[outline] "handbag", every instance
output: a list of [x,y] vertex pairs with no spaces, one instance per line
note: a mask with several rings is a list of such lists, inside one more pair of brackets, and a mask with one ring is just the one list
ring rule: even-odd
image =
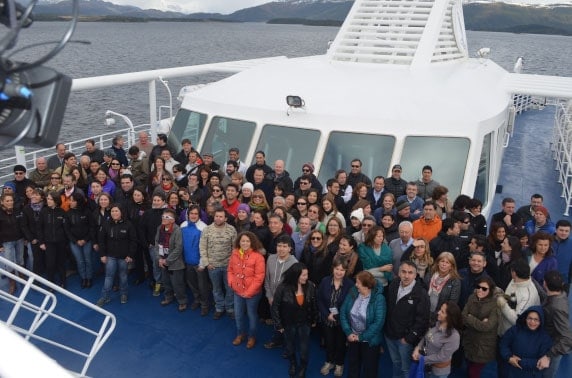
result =
[[425,376],[425,364],[424,357],[426,356],[420,355],[418,361],[412,361],[410,366],[409,373],[409,378],[424,378]]

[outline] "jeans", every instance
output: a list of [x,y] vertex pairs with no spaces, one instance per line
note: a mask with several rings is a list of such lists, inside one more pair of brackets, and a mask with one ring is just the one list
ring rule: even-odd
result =
[[199,270],[197,266],[187,265],[185,275],[186,283],[191,289],[195,302],[199,302],[202,308],[209,308],[210,297],[212,290],[212,286],[210,282],[208,271],[207,269]]
[[153,263],[151,268],[150,266],[149,269],[152,273],[153,278],[156,283],[162,283],[161,278],[161,269],[158,264],[157,247],[155,246],[150,246],[149,249],[149,254]]
[[213,295],[215,303],[215,310],[218,312],[223,312],[225,311],[231,313],[234,311],[234,298],[233,291],[229,288],[227,278],[227,267],[217,267],[211,270],[207,270],[212,284],[213,290]]
[[375,378],[378,376],[379,356],[380,346],[370,346],[369,343],[363,342],[350,342],[348,348],[348,377],[368,377]]
[[165,290],[164,292],[165,298],[172,298],[174,294],[179,304],[187,304],[188,300],[186,291],[185,276],[185,269],[175,270],[169,270],[166,268],[162,268],[162,279],[164,286]]
[[24,239],[19,239],[19,240],[3,242],[2,245],[4,249],[1,256],[14,263],[23,267],[24,263]]
[[303,366],[307,365],[308,361],[309,353],[309,339],[311,327],[307,324],[293,324],[285,327],[284,332],[284,336],[286,347],[286,353],[291,361],[296,359],[296,339],[298,342],[298,348],[300,356],[300,361]]
[[400,339],[395,340],[385,336],[391,360],[392,360],[393,376],[395,378],[408,378],[412,352],[413,352],[413,346],[408,344],[403,344]]
[[255,337],[257,328],[258,319],[257,312],[258,304],[263,293],[261,292],[250,298],[245,298],[240,296],[235,293],[234,296],[234,301],[235,321],[237,329],[237,334],[240,335],[246,334],[244,314],[246,313],[248,321],[248,337]]
[[108,299],[109,299],[109,295],[112,288],[115,275],[117,270],[119,274],[120,286],[120,295],[127,295],[128,291],[128,286],[127,275],[128,265],[124,258],[118,258],[107,256],[107,261],[105,265],[105,277],[104,286],[102,290],[102,297]]
[[82,246],[80,246],[76,243],[70,241],[70,248],[76,260],[77,264],[78,274],[82,280],[87,279],[92,279],[93,275],[93,267],[92,263],[93,259],[92,252],[92,241],[88,241]]
[[550,359],[550,364],[548,368],[541,371],[542,373],[542,377],[545,378],[555,378],[563,355],[559,355]]

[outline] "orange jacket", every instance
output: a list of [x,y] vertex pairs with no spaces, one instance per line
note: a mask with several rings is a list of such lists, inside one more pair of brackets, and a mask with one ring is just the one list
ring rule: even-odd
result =
[[442,226],[442,220],[437,215],[433,219],[428,221],[423,217],[413,222],[413,238],[423,238],[428,241],[430,241],[438,235],[441,230]]
[[263,255],[258,252],[251,249],[241,254],[240,249],[234,249],[231,255],[227,271],[228,285],[238,295],[244,298],[250,298],[262,291],[265,274],[265,261]]

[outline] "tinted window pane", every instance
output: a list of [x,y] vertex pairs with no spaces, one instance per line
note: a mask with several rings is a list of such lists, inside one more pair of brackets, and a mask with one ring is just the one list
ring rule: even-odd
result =
[[340,132],[332,132],[329,137],[323,161],[320,170],[319,179],[324,185],[328,179],[333,178],[336,170],[343,169],[349,172],[352,159],[359,158],[362,162],[362,172],[371,178],[380,175],[385,175],[388,171],[395,144],[395,138],[391,136],[363,134]]
[[255,123],[220,117],[214,117],[211,123],[204,143],[201,148],[201,152],[211,152],[214,156],[214,160],[222,166],[228,159],[228,150],[233,147],[238,147],[241,153],[242,160],[247,152],[251,143],[253,134],[255,129]]
[[433,178],[442,185],[446,186],[449,190],[449,198],[453,201],[460,193],[461,188],[464,176],[470,143],[469,139],[461,138],[431,137],[407,137],[405,143],[400,163],[403,168],[402,176],[405,180],[412,181],[417,180],[421,175],[421,170],[424,165],[430,165],[433,169]]
[[291,175],[293,180],[297,178],[304,163],[310,161],[314,161],[316,149],[320,136],[320,132],[316,130],[300,129],[271,125],[265,125],[256,149],[264,151],[266,155],[266,161],[268,165],[272,166],[275,160],[281,159],[285,161],[285,166]]
[[191,111],[184,109],[178,110],[178,112],[174,120],[169,137],[169,144],[176,147],[177,151],[180,149],[181,141],[186,138],[191,140],[193,147],[197,145],[204,129],[207,116],[204,114]]
[[490,133],[484,136],[482,149],[479,163],[478,174],[475,187],[474,198],[479,199],[483,203],[483,207],[485,207],[488,201],[489,177],[490,156],[492,133]]

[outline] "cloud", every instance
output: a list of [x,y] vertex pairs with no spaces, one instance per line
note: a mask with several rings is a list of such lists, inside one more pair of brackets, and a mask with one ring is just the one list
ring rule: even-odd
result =
[[176,11],[186,13],[204,12],[228,14],[237,10],[262,4],[272,1],[273,0],[106,0],[119,5],[129,5],[136,6],[143,9],[155,9]]

